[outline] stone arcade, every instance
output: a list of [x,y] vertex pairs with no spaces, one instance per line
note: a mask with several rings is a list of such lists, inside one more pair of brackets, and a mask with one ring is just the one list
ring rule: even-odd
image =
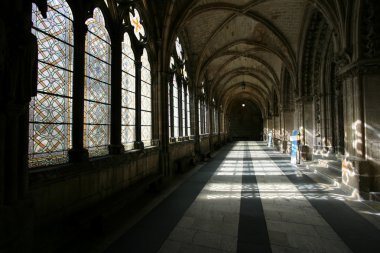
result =
[[[244,252],[246,246],[243,234],[253,226],[260,235],[257,243],[249,246],[253,253],[285,250],[331,252],[322,246],[325,242],[309,240],[308,246],[292,233],[287,234],[271,221],[271,210],[315,209],[321,216],[309,218],[318,234],[336,236],[335,252],[361,252],[365,244],[371,248],[379,238],[379,220],[367,223],[369,218],[347,212],[347,222],[353,226],[344,230],[336,217],[329,216],[319,204],[303,191],[298,181],[287,173],[298,175],[310,185],[329,182],[337,192],[354,203],[364,203],[376,207],[380,196],[380,1],[369,0],[77,0],[6,0],[1,3],[0,31],[0,252],[100,252],[107,249],[111,252],[156,252],[159,248],[163,252]],[[151,208],[172,217],[152,220],[155,227],[143,242],[138,240],[139,228],[131,225],[117,236],[118,223],[123,224],[129,219],[136,220],[162,194],[169,196],[165,201],[174,205],[166,210],[165,203]],[[223,222],[203,228],[196,227],[197,208],[204,205],[209,212],[216,214],[213,204],[203,204],[204,199],[228,202],[232,216],[221,215]],[[287,165],[291,147],[290,136],[293,130],[300,130],[299,167]],[[278,198],[281,202],[288,191],[294,191],[298,202],[285,207],[275,202],[268,206],[268,199]],[[255,223],[241,215],[247,210],[261,214],[261,222]],[[367,233],[374,235],[356,241],[347,239],[347,230],[365,237]],[[265,183],[279,191],[276,197],[267,197]],[[203,172],[209,176],[200,178],[198,183],[189,188],[188,183]],[[294,185],[289,188],[277,187],[271,179]],[[244,198],[244,184],[257,191]],[[222,169],[230,166],[240,175],[236,178]],[[338,204],[330,204],[332,212],[347,211]],[[318,226],[327,222],[333,230],[321,232]],[[243,173],[252,170],[256,176],[252,179]],[[279,233],[286,239],[284,245],[278,243]],[[209,195],[219,191],[226,193],[231,195]],[[214,230],[227,232],[212,236]],[[150,242],[150,235],[161,239]],[[207,219],[217,221],[217,214]],[[127,247],[120,237],[131,243]],[[194,232],[186,242],[189,231]],[[181,234],[187,225],[191,228]],[[175,197],[178,191],[183,198]]]

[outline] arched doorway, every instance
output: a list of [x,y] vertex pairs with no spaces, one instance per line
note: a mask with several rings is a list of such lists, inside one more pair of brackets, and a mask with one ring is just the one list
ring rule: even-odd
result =
[[262,114],[260,109],[254,102],[247,100],[235,100],[231,105],[229,112],[229,132],[231,140],[253,140],[257,141],[262,140],[263,128],[263,121]]

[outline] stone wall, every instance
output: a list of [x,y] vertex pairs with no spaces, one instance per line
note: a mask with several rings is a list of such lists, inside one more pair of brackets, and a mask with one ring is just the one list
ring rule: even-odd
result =
[[36,219],[37,223],[48,223],[59,220],[66,217],[95,203],[103,200],[118,192],[125,190],[132,185],[151,175],[156,175],[160,174],[159,167],[159,153],[157,148],[148,148],[143,151],[133,151],[120,155],[112,155],[100,158],[91,159],[90,161],[79,164],[57,166],[57,168],[51,169],[46,171],[32,172],[30,176],[31,184],[30,193],[34,203]]
[[188,140],[186,141],[179,142],[173,143],[171,143],[169,147],[169,158],[170,156],[169,167],[170,167],[172,172],[176,171],[178,165],[177,162],[181,159],[186,157],[191,158],[195,156],[194,141],[195,140]]

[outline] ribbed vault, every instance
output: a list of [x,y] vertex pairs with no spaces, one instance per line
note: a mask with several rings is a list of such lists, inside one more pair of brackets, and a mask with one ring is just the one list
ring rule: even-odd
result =
[[[291,0],[286,2],[281,0],[263,1],[231,0],[204,0],[200,1],[186,1],[186,8],[182,9],[176,24],[177,33],[186,41],[186,48],[189,53],[188,58],[194,84],[199,87],[204,84],[210,99],[214,98],[217,103],[226,109],[235,98],[243,96],[256,104],[264,116],[267,110],[266,105],[273,99],[273,92],[281,98],[281,87],[280,83],[282,70],[286,68],[293,81],[297,78],[297,67],[296,63],[299,35],[301,30],[303,15],[308,2],[304,0]],[[287,8],[290,4],[293,8]]]

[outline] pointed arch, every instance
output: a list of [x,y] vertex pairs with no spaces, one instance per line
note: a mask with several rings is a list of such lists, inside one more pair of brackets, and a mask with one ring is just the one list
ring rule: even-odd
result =
[[90,157],[99,156],[108,154],[108,146],[110,142],[110,134],[111,84],[111,42],[110,37],[106,28],[103,13],[99,8],[95,8],[93,12],[93,17],[86,21],[88,28],[86,36],[85,59],[85,71],[84,120],[84,146],[88,149]]
[[64,163],[68,161],[68,151],[71,147],[72,109],[73,55],[74,40],[73,27],[73,17],[71,9],[65,0],[47,0],[47,7],[46,18],[43,17],[40,11],[34,3],[32,7],[32,33],[36,36],[38,45],[38,73],[37,96],[33,97],[30,103],[29,124],[29,167],[36,167]]

